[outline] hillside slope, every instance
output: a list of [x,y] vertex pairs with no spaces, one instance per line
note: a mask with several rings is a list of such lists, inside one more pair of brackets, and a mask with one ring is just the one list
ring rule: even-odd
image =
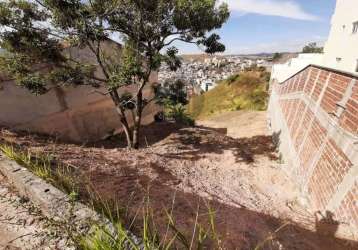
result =
[[[77,180],[74,186],[83,199],[88,187],[95,187],[94,195],[99,194],[103,204],[119,208],[124,220],[134,233],[140,234],[143,230],[142,211],[150,214],[151,225],[155,225],[155,232],[161,240],[171,233],[168,229],[168,216],[187,239],[191,239],[195,221],[199,221],[198,231],[207,232],[206,225],[211,225],[207,213],[213,213],[215,230],[222,247],[211,246],[209,237],[202,249],[230,249],[315,250],[340,250],[357,249],[355,242],[350,249],[348,243],[337,239],[329,234],[317,233],[315,229],[316,222],[313,214],[299,203],[301,199],[299,188],[286,174],[281,165],[271,137],[257,131],[253,137],[236,139],[227,136],[222,129],[198,127],[179,127],[175,124],[162,122],[153,125],[152,131],[158,133],[157,141],[154,145],[130,152],[124,148],[119,148],[114,143],[111,148],[105,141],[95,147],[58,143],[57,138],[48,138],[34,135],[18,134],[0,129],[0,139],[24,148],[33,154],[45,152],[64,165],[73,166],[78,170],[69,177]],[[250,120],[244,113],[233,116],[224,115],[218,120],[229,121],[229,125],[221,122],[220,127],[231,127],[233,121],[244,130],[249,131],[255,126],[265,122],[265,116],[252,116],[247,127],[241,124],[241,119]],[[176,244],[172,249],[190,249]],[[163,138],[163,131],[168,135]]]
[[247,110],[256,110],[261,111],[266,109],[267,105],[268,94],[266,89],[269,78],[269,73],[258,70],[246,71],[221,82],[217,87],[202,95],[193,97],[188,106],[188,112],[194,119],[204,119],[213,115],[228,111]]

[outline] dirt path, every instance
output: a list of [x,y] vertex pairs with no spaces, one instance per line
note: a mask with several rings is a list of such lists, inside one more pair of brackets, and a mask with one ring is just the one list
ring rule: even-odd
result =
[[7,181],[0,173],[0,249],[15,250],[30,250],[39,249],[48,250],[73,249],[66,246],[66,240],[61,235],[61,234],[49,226],[36,208],[29,202],[19,196],[11,187],[7,182]]
[[[118,148],[118,138],[91,146],[81,146],[54,142],[43,137],[23,135],[5,132],[0,137],[32,150],[50,153],[60,160],[77,168],[76,174],[81,186],[91,185],[103,199],[123,205],[127,218],[133,218],[143,206],[143,200],[149,196],[150,204],[160,232],[166,232],[166,214],[164,208],[170,209],[173,203],[173,214],[180,229],[191,234],[197,213],[199,213],[199,222],[207,223],[208,203],[215,212],[217,232],[225,248],[229,250],[233,249],[252,250],[263,242],[267,243],[260,249],[291,250],[343,250],[358,249],[357,244],[340,240],[316,230],[316,226],[311,213],[301,205],[298,189],[282,170],[271,137],[265,129],[266,113],[244,113],[236,112],[216,117],[205,123],[201,122],[200,127],[185,128],[169,123],[156,124],[145,130],[150,147],[135,151]],[[301,219],[308,227],[289,222],[292,218]],[[140,220],[135,225],[138,229],[142,224]]]

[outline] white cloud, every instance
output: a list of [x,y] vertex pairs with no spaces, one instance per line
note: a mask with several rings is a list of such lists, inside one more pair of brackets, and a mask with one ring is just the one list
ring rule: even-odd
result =
[[322,37],[321,36],[319,40],[317,37],[308,38],[295,39],[276,42],[261,43],[255,44],[250,44],[234,46],[230,47],[224,54],[247,54],[260,53],[265,52],[263,53],[285,52],[297,52],[301,51],[304,46],[311,42],[316,42],[320,46],[324,46],[326,38]]
[[304,10],[302,8],[299,4],[291,0],[221,0],[221,2],[225,2],[229,4],[230,9],[235,12],[243,12],[260,14],[264,15],[279,16],[289,18],[303,20],[316,21],[320,19],[316,16],[308,13]]
[[[255,43],[255,44],[251,43],[247,44],[230,44],[230,46],[227,46],[227,50],[223,53],[226,55],[241,54],[271,53],[280,52],[300,52],[304,46],[311,42],[316,42],[318,46],[324,46],[327,39],[326,37],[318,36],[308,37],[302,38],[281,40],[279,41]],[[195,46],[191,45],[185,45],[181,43],[177,45],[181,54],[201,54],[204,52],[200,50]]]

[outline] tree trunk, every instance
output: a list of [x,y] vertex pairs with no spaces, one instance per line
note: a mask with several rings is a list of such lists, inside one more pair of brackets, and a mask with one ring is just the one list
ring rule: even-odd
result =
[[117,110],[120,108],[116,107],[117,113],[120,114],[121,123],[126,136],[127,144],[127,148],[130,149],[132,148],[132,140],[130,128],[128,124],[127,120],[123,114],[124,112],[121,110]]
[[133,133],[133,148],[138,149],[139,149],[139,143],[140,131],[142,115],[143,105],[143,95],[142,90],[140,90],[137,95],[137,104],[135,116],[134,120]]
[[127,119],[125,115],[125,111],[121,105],[120,100],[120,99],[116,90],[114,90],[110,92],[110,93],[112,100],[116,108],[116,111],[119,117],[124,131],[126,136],[127,144],[127,148],[131,149],[133,145],[132,140],[132,138],[130,128]]

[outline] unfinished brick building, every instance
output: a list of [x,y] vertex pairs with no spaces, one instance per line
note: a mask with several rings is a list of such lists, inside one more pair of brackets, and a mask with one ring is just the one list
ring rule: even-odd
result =
[[269,114],[272,128],[279,138],[279,148],[287,164],[287,171],[300,186],[303,194],[309,199],[311,207],[317,211],[332,212],[336,220],[342,225],[349,225],[351,230],[342,233],[344,237],[358,239],[358,75],[313,65],[309,65],[282,83],[272,81],[272,91],[269,110]]

